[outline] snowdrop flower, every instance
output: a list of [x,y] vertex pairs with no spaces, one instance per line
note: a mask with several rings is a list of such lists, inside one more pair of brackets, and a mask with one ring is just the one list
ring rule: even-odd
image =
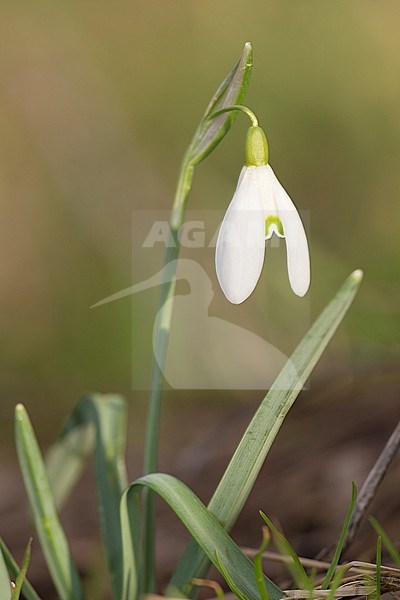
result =
[[234,304],[240,304],[251,295],[259,279],[263,267],[265,251],[265,242],[274,234],[286,240],[287,265],[290,284],[294,292],[299,296],[304,296],[309,288],[310,280],[310,268],[307,238],[301,219],[292,201],[278,180],[268,162],[268,144],[264,133],[252,112],[254,119],[247,135],[245,151],[245,165],[242,169],[234,196],[227,210],[219,231],[216,248],[216,269],[218,280],[227,299]]

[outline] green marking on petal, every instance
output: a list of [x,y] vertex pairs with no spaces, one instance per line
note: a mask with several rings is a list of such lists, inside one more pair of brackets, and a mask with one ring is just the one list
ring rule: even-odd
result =
[[271,239],[273,232],[280,237],[284,238],[284,230],[282,222],[280,218],[276,215],[269,215],[265,220],[265,235],[266,239]]

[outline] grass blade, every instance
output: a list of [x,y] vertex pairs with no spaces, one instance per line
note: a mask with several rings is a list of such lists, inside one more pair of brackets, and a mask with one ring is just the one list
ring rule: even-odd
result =
[[261,600],[269,600],[269,595],[265,583],[265,579],[263,571],[262,562],[264,552],[268,546],[270,539],[269,530],[267,527],[263,527],[262,530],[263,535],[263,539],[260,547],[258,551],[254,557],[254,570],[256,578],[257,585],[261,596]]
[[31,551],[32,537],[29,541],[25,551],[20,571],[15,581],[15,585],[12,594],[11,600],[19,600],[19,599],[23,584],[25,580],[30,561]]
[[346,515],[342,529],[339,538],[337,546],[329,568],[327,573],[322,583],[322,589],[327,589],[333,576],[339,561],[346,538],[352,515],[353,515],[357,497],[357,489],[353,481],[352,486],[352,492],[351,499]]
[[[208,508],[227,531],[233,526],[251,490],[271,446],[288,412],[344,317],[355,297],[362,279],[362,272],[358,270],[349,276],[337,293],[308,331],[280,373],[261,403],[239,444],[209,504]],[[192,541],[185,552],[172,578],[168,593],[176,593],[177,589],[184,595],[188,595],[192,589],[191,578],[204,576],[210,563],[202,550]]]
[[333,577],[332,582],[329,589],[329,593],[326,600],[335,600],[335,596],[338,589],[343,579],[347,569],[347,565],[343,565],[337,569],[336,570]]
[[9,575],[5,560],[2,551],[0,551],[0,598],[6,600],[11,600],[11,584]]
[[[229,572],[230,580],[229,585],[233,586],[243,600],[260,600],[257,584],[251,562],[219,524],[214,517],[192,491],[184,483],[169,475],[157,473],[143,477],[137,480],[124,492],[121,503],[121,520],[123,529],[124,551],[124,588],[122,600],[135,600],[140,594],[140,587],[137,555],[140,517],[139,495],[142,487],[146,487],[157,493],[166,501],[199,544],[211,562],[221,571]],[[269,579],[265,578],[265,583],[271,600],[279,600],[282,596],[282,592]],[[216,559],[216,551],[220,557]]]
[[370,517],[369,520],[379,536],[381,537],[383,543],[397,567],[400,568],[400,555],[384,529],[374,517]]
[[[0,537],[0,549],[3,556],[9,572],[14,580],[17,580],[20,572],[20,568],[8,549],[3,540]],[[22,586],[22,592],[25,600],[41,600],[39,596],[25,576]]]
[[119,508],[122,492],[127,484],[127,480],[124,455],[126,443],[126,404],[122,397],[115,395],[88,394],[80,400],[66,423],[59,440],[50,450],[47,457],[47,466],[50,483],[54,491],[58,506],[63,503],[81,473],[88,454],[94,450],[99,517],[114,597],[120,598],[122,590],[122,543]]
[[58,517],[46,470],[34,432],[27,413],[25,407],[20,404],[16,406],[15,421],[15,429],[18,458],[35,525],[43,552],[53,581],[61,600],[82,600],[84,596],[77,570],[74,564],[67,540]]
[[299,588],[309,590],[312,588],[307,574],[296,552],[280,531],[276,528],[270,519],[261,511],[260,512],[261,516],[273,533],[275,545],[282,556],[291,556],[292,562],[287,561],[286,565],[291,572],[295,581]]

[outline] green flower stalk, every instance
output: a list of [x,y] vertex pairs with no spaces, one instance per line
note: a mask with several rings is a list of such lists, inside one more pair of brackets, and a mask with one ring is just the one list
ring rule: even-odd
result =
[[[171,234],[175,243],[167,249],[164,264],[166,265],[178,258],[180,246],[178,231],[183,221],[187,200],[191,187],[195,167],[211,153],[227,133],[236,117],[235,113],[225,111],[210,121],[209,115],[234,103],[242,103],[248,88],[252,66],[252,45],[247,41],[241,56],[214,94],[187,150],[182,161],[170,221]],[[160,427],[161,403],[164,384],[164,372],[170,329],[172,304],[166,301],[174,296],[175,280],[170,281],[172,271],[164,268],[164,273],[168,273],[168,280],[162,282],[158,325],[155,335],[154,344],[157,349],[158,360],[153,359],[151,375],[151,387],[145,445],[144,462],[144,475],[157,471],[158,444]],[[146,489],[144,503],[144,518],[142,542],[143,557],[141,591],[146,593],[154,591],[155,569],[155,538],[154,501],[152,493]]]

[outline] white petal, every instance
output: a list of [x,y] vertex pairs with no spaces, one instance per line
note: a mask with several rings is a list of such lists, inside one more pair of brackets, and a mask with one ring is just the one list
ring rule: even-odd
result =
[[285,237],[279,231],[277,225],[273,224],[269,226],[269,232],[267,232],[267,221],[269,217],[275,217],[279,218],[278,210],[276,202],[274,184],[276,179],[272,170],[268,165],[257,167],[257,175],[259,187],[261,191],[263,207],[264,208],[265,234],[265,239],[267,240],[271,238],[274,232],[280,238]]
[[258,281],[263,266],[265,249],[264,230],[264,213],[261,195],[256,172],[259,167],[244,167],[239,178],[239,183],[220,228],[216,246],[216,269],[218,280],[225,295],[229,301],[235,304],[239,304],[248,298],[253,291]]
[[278,211],[275,198],[274,187],[275,177],[273,171],[268,165],[257,167],[257,171],[256,171],[258,182],[259,187],[261,191],[263,206],[265,214],[265,218],[269,215],[274,215],[278,216]]
[[279,216],[282,222],[286,241],[288,273],[291,286],[294,292],[300,296],[304,296],[309,288],[310,282],[310,265],[308,245],[307,239],[303,224],[296,208],[287,193],[279,182],[269,165],[268,168],[273,179],[275,198]]

